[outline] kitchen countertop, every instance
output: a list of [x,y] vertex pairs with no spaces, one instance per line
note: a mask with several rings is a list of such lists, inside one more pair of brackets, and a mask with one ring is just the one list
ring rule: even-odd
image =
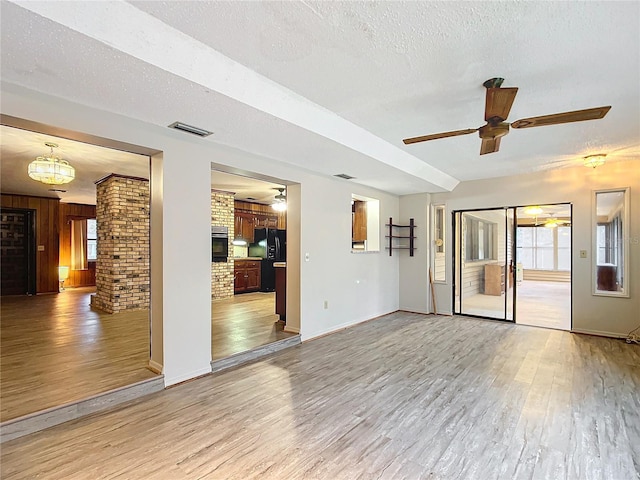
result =
[[248,260],[259,261],[264,259],[260,257],[234,257],[234,261],[238,261]]

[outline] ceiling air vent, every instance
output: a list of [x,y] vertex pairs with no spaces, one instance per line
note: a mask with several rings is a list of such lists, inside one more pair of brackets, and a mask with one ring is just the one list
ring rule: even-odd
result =
[[340,174],[333,175],[335,176],[346,180],[350,180],[356,178],[347,174],[342,173]]
[[172,128],[189,133],[202,137],[206,137],[212,134],[212,132],[193,126],[180,122],[174,122],[167,127]]

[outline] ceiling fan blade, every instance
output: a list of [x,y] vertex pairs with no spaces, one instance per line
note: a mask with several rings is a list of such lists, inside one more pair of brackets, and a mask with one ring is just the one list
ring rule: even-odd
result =
[[559,124],[590,120],[601,119],[607,114],[611,107],[612,106],[604,106],[600,107],[582,110],[566,112],[556,114],[520,119],[510,124],[512,128],[525,128]]
[[492,138],[482,139],[480,155],[497,152],[499,151],[500,142],[502,137]]
[[507,88],[487,88],[485,107],[485,121],[489,121],[492,119],[497,119],[501,122],[507,118],[519,88],[513,87]]
[[460,130],[440,133],[410,138],[405,139],[403,140],[404,144],[409,144],[438,139],[468,134],[472,133],[477,132],[478,129],[466,129],[464,130]]

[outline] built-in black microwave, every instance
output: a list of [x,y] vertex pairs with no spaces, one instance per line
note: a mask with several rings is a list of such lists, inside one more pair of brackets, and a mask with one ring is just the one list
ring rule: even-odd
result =
[[228,262],[228,227],[224,226],[211,226],[212,246],[212,262]]

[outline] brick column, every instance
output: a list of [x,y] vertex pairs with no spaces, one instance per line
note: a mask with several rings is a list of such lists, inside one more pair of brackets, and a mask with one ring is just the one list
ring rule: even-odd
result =
[[150,292],[149,207],[150,197],[149,182],[145,179],[112,174],[96,182],[97,188],[96,215],[98,232],[96,274],[96,294],[92,299],[92,306],[110,313],[116,313],[127,310],[149,309]]
[[232,242],[234,238],[234,194],[226,192],[212,190],[211,195],[211,214],[212,226],[224,226],[228,227],[229,243],[228,247],[229,257],[227,262],[212,262],[211,277],[212,290],[211,294],[213,299],[227,298],[234,296],[234,270],[233,247]]

